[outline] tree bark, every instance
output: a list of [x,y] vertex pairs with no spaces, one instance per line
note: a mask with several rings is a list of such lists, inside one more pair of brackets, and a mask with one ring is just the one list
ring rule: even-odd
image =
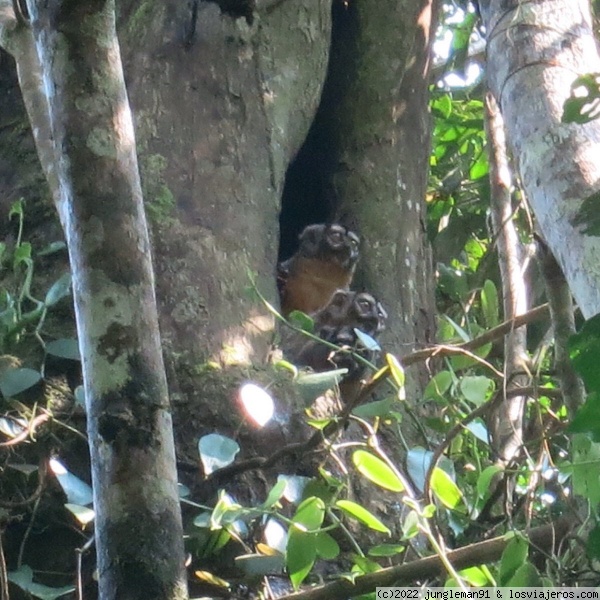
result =
[[125,87],[115,24],[114,1],[99,0],[91,2],[30,3],[32,36],[26,24],[20,24],[17,57],[21,82],[43,167],[51,188],[67,240],[73,277],[74,298],[85,387],[94,494],[95,525],[100,594],[101,599],[171,599],[187,597],[181,521],[170,410],[160,344],[152,268],[136,155],[135,136]]
[[430,122],[427,107],[430,60],[430,44],[435,21],[433,17],[435,2],[424,0],[384,1],[358,0],[349,3],[341,17],[339,39],[332,51],[332,74],[329,90],[336,133],[334,147],[337,162],[333,178],[341,219],[356,227],[363,238],[362,255],[357,276],[358,284],[379,297],[389,314],[388,330],[383,337],[384,344],[401,355],[409,352],[416,344],[432,342],[434,335],[431,258],[425,235],[425,206],[430,140]]
[[597,158],[600,153],[600,119],[583,125],[561,123],[564,101],[569,97],[571,85],[578,75],[600,72],[600,60],[593,34],[588,0],[544,0],[537,2],[526,2],[499,0],[482,0],[480,4],[487,35],[487,74],[489,85],[501,108],[507,128],[507,136],[514,150],[522,182],[544,237],[566,276],[578,305],[587,319],[600,311],[600,239],[596,236],[585,235],[577,220],[583,201],[599,190],[600,168]]

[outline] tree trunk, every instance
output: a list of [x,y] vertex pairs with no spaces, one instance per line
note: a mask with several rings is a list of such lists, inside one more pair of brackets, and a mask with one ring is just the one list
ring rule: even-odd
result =
[[487,34],[488,82],[501,108],[507,128],[507,136],[514,150],[522,182],[544,237],[566,276],[580,309],[587,319],[600,311],[600,238],[586,234],[578,221],[584,200],[598,191],[600,143],[600,119],[583,125],[562,123],[563,105],[570,93],[571,85],[578,75],[600,72],[600,61],[592,29],[588,0],[543,0],[535,3],[500,0],[482,0],[480,4]]
[[82,4],[63,2],[48,8],[44,3],[30,4],[31,24],[19,23],[13,36],[21,83],[41,161],[51,187],[67,241],[72,271],[75,307],[86,395],[88,433],[91,455],[100,597],[104,599],[171,599],[187,597],[183,544],[170,407],[159,336],[152,266],[137,163],[134,132],[123,76],[112,1],[102,0]]

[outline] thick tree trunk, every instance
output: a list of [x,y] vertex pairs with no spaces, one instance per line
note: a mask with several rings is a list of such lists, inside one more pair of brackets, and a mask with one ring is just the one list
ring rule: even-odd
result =
[[593,34],[588,0],[543,0],[536,2],[526,2],[499,0],[481,0],[481,7],[487,34],[487,79],[504,115],[509,142],[513,147],[524,187],[546,241],[561,266],[584,317],[590,317],[600,311],[600,237],[583,234],[584,228],[577,221],[583,201],[598,191],[600,176],[600,119],[583,125],[562,123],[563,105],[570,93],[572,83],[578,75],[600,72],[600,59]]
[[363,239],[362,256],[357,280],[383,302],[390,316],[384,340],[386,347],[402,356],[420,342],[432,342],[434,337],[431,259],[425,235],[425,203],[430,142],[430,126],[427,106],[433,5],[429,0],[380,1],[359,0],[350,3],[340,17],[339,39],[333,50],[331,86],[328,90],[332,97],[333,117],[336,123],[335,148],[337,163],[334,175],[334,186],[340,205],[338,212],[342,219],[357,228]]
[[245,292],[251,283],[247,271],[256,272],[259,289],[275,305],[277,300],[274,276],[279,242],[278,219],[281,193],[287,166],[306,135],[319,100],[327,64],[330,30],[330,6],[328,0],[306,0],[282,3],[258,13],[251,23],[222,13],[215,3],[151,3],[144,14],[138,2],[122,2],[121,34],[124,39],[127,80],[136,118],[145,198],[154,227],[157,285],[163,337],[169,348],[175,345],[194,365],[215,358],[224,364],[262,362],[272,338],[273,322],[266,308]]

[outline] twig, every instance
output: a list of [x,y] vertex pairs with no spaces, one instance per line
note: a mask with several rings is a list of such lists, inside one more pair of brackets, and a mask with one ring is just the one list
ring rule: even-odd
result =
[[9,600],[8,575],[5,556],[4,552],[2,534],[2,529],[0,529],[0,597],[3,600]]

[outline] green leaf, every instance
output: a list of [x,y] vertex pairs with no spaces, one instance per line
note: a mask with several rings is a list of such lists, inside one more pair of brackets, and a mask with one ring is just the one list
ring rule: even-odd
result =
[[44,302],[47,308],[56,304],[62,299],[71,295],[71,276],[70,272],[66,272],[56,281],[52,285],[46,294]]
[[302,582],[310,572],[316,559],[317,555],[316,535],[312,534],[307,534],[291,526],[289,533],[286,551],[286,566],[294,589],[297,590]]
[[44,346],[47,353],[58,357],[77,361],[81,360],[78,342],[75,338],[62,338],[60,339],[49,342]]
[[302,311],[294,310],[288,315],[287,320],[293,325],[299,328],[304,331],[312,333],[314,330],[314,320],[309,316]]
[[320,373],[302,373],[296,378],[295,382],[303,399],[311,403],[319,396],[328,390],[334,388],[348,371],[348,369],[338,369]]
[[491,484],[492,480],[496,474],[501,472],[504,470],[502,468],[496,465],[490,465],[479,475],[476,486],[478,497],[482,499],[486,499],[489,498],[491,491]]
[[445,395],[452,385],[454,378],[453,374],[447,370],[439,372],[430,380],[425,389],[424,394],[424,400],[428,400],[432,399],[438,401],[446,401]]
[[443,470],[436,466],[433,470],[431,478],[431,488],[436,496],[447,508],[454,509],[465,508],[464,500],[460,490],[450,476]]
[[334,504],[339,508],[352,517],[356,519],[368,527],[372,529],[389,535],[391,532],[388,527],[384,525],[381,521],[370,512],[362,506],[354,502],[347,500],[339,500]]
[[482,404],[486,401],[489,391],[493,389],[494,383],[490,378],[483,376],[464,376],[460,381],[460,391],[467,400],[478,406]]
[[231,464],[240,450],[239,445],[233,440],[219,434],[214,433],[201,437],[198,443],[199,454],[204,468],[205,475],[208,475]]
[[402,553],[406,550],[406,546],[402,544],[381,544],[373,547],[368,550],[368,555],[374,557],[390,557]]
[[499,302],[497,288],[493,281],[488,279],[485,282],[481,291],[481,304],[485,327],[492,328],[499,324]]
[[42,600],[55,600],[55,599],[75,591],[75,586],[66,586],[59,588],[54,588],[33,582],[33,570],[27,565],[22,565],[19,570],[8,573],[8,579],[20,588],[33,596]]
[[16,268],[22,263],[29,267],[32,266],[31,256],[32,248],[30,242],[24,242],[14,250],[13,257],[13,268],[17,269]]
[[569,426],[568,430],[573,433],[591,433],[593,441],[600,442],[600,393],[596,391],[592,391],[588,394],[585,404],[578,409]]
[[383,417],[388,415],[396,402],[393,398],[389,398],[387,399],[375,401],[361,405],[352,410],[352,414],[360,418],[367,419],[377,417]]
[[42,379],[42,375],[38,371],[28,368],[9,369],[0,376],[0,391],[4,397],[12,397],[34,386]]
[[571,123],[584,124],[596,119],[600,116],[600,74],[596,73],[590,73],[577,77],[571,85],[571,96],[564,102],[563,109],[562,122],[567,123]]
[[263,508],[266,509],[272,508],[280,499],[283,495],[286,489],[287,482],[283,479],[279,479],[270,491],[265,501],[262,505]]
[[506,583],[506,587],[542,587],[542,580],[535,566],[528,561],[520,566],[513,577]]
[[600,527],[597,523],[595,526],[589,533],[586,546],[587,554],[588,558],[592,560],[598,560],[600,557]]
[[255,554],[247,554],[234,557],[235,564],[245,575],[253,577],[260,577],[282,571],[284,564],[284,556],[280,554],[269,555]]
[[[600,444],[593,442],[586,434],[575,434],[572,439],[572,449],[573,461],[571,468],[573,487],[573,492],[588,499],[592,505],[596,505],[600,500],[600,479],[598,476],[598,467],[600,464]],[[565,471],[564,466],[562,471]]]
[[292,520],[294,524],[299,525],[301,529],[312,531],[319,529],[323,522],[325,511],[325,503],[319,498],[315,497],[311,497],[304,500],[299,506]]
[[570,356],[574,367],[583,379],[589,391],[596,391],[600,392],[600,369],[598,369],[598,356],[600,356],[600,314],[585,321],[580,331],[572,336],[569,341]]
[[410,510],[406,516],[402,525],[403,536],[402,539],[404,540],[408,540],[416,536],[419,532],[419,517],[415,510]]
[[369,480],[382,488],[397,492],[403,492],[404,486],[394,471],[382,460],[369,452],[362,450],[358,450],[353,453],[352,459],[355,466],[360,473]]
[[339,555],[340,551],[339,545],[331,535],[324,531],[320,531],[316,536],[316,550],[319,557],[326,560],[333,560]]
[[388,365],[390,369],[390,372],[395,383],[401,388],[403,388],[405,384],[405,375],[404,370],[399,360],[393,355],[389,353],[386,353],[385,357]]
[[15,215],[19,216],[21,219],[24,215],[24,201],[21,197],[21,199],[15,201],[11,206],[8,216],[9,221]]
[[43,256],[47,256],[66,249],[66,243],[63,241],[54,241],[49,244],[43,249],[36,253],[39,257]]
[[502,553],[498,583],[500,587],[508,586],[510,582],[515,575],[517,571],[527,560],[529,549],[529,544],[527,540],[519,535],[517,535],[511,539]]

